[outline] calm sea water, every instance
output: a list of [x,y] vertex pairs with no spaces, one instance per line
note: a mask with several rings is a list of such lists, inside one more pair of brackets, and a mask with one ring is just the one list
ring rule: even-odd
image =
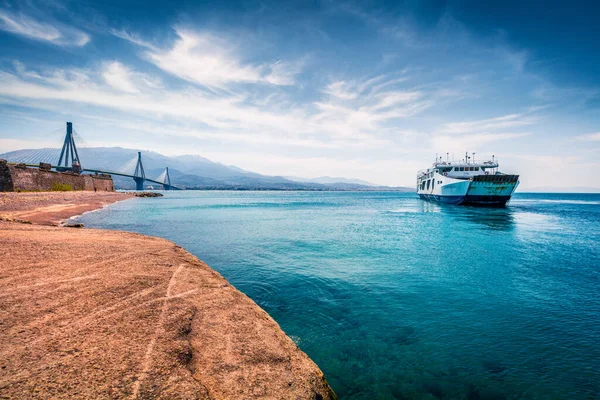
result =
[[327,192],[226,192],[181,191],[165,193],[164,199],[133,199],[81,217],[86,226],[133,231],[171,239],[199,257],[262,306],[321,368],[335,391],[344,399],[600,399],[600,195],[517,194],[506,209],[488,209],[439,205],[420,201],[415,194]]

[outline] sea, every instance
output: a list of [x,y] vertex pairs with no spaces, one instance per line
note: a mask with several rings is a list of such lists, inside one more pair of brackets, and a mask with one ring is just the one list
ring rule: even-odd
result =
[[436,204],[420,200],[414,193],[377,192],[190,191],[168,191],[163,198],[135,198],[79,217],[86,227],[126,230],[162,237],[176,242],[211,266],[268,312],[303,351],[317,363],[340,399],[600,399],[600,194],[516,194],[506,208],[492,209]]

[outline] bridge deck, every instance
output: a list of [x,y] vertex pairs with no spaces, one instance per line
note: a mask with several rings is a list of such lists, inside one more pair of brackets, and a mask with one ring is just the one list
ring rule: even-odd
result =
[[[127,177],[134,179],[139,177],[132,175],[123,173],[108,171],[84,168],[81,172],[86,172],[99,173]],[[164,186],[168,186],[173,189],[179,190],[181,189],[171,184],[169,184],[151,179],[147,178],[143,180]],[[39,168],[39,164],[24,164],[29,167]],[[64,167],[52,166],[52,169],[62,168]],[[12,164],[19,164],[17,163],[9,163]]]

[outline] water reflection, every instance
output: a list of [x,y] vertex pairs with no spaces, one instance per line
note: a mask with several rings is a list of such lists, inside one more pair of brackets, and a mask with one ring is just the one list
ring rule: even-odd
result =
[[448,205],[437,203],[435,203],[427,201],[419,200],[421,204],[421,212],[426,213],[438,213],[442,211],[442,206],[446,206]]
[[476,224],[483,229],[490,229],[496,231],[510,231],[514,229],[516,221],[515,214],[517,212],[509,207],[503,208],[489,208],[466,206],[461,206],[441,204],[436,204],[428,203],[438,208],[423,212],[441,212],[445,215],[455,218],[460,222],[464,222]]

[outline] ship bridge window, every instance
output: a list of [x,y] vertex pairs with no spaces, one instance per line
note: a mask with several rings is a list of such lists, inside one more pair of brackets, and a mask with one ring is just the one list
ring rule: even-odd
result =
[[459,171],[459,167],[455,167],[454,169],[455,171]]
[[474,171],[474,167],[470,167],[470,171]]
[[460,167],[460,171],[464,171],[464,167]]

